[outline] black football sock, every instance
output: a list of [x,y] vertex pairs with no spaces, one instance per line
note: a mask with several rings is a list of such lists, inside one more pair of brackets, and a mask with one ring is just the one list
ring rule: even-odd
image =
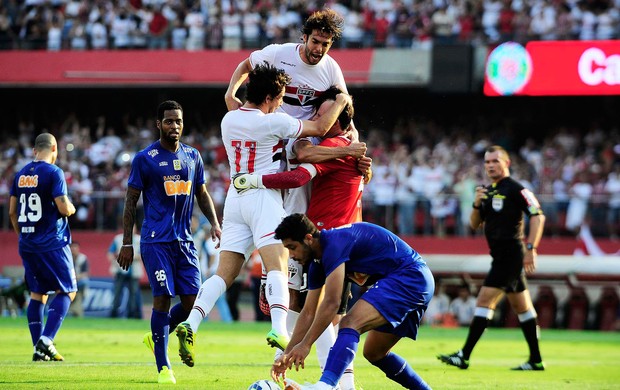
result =
[[538,363],[542,361],[539,346],[539,329],[536,318],[533,318],[526,321],[520,323],[520,325],[524,335],[530,351],[530,355],[529,362],[534,363]]
[[469,328],[468,336],[462,350],[463,352],[463,358],[468,361],[471,353],[487,327],[489,323],[489,319],[485,317],[474,316]]

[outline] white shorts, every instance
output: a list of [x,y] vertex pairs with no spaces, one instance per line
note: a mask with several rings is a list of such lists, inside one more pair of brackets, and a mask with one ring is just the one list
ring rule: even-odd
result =
[[298,262],[292,258],[288,258],[288,288],[294,290],[305,292],[307,289],[307,275],[304,274],[303,270],[303,266]]
[[259,249],[267,245],[282,243],[274,238],[275,229],[286,215],[283,207],[281,194],[279,190],[263,189],[251,190],[238,196],[232,185],[225,201],[220,249],[243,254],[248,258],[255,248]]

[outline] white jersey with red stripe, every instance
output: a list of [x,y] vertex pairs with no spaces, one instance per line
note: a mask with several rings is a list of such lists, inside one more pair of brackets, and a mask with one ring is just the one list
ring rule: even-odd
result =
[[348,93],[342,71],[337,62],[327,54],[315,65],[306,64],[301,58],[299,52],[301,44],[293,43],[269,45],[262,49],[252,52],[249,57],[252,67],[266,62],[285,71],[292,79],[291,83],[285,89],[284,103],[280,108],[285,112],[298,119],[310,119],[314,113],[311,101],[335,84]]
[[226,114],[221,122],[222,138],[226,151],[230,167],[230,174],[231,178],[238,173],[272,174],[281,171],[281,161],[284,144],[283,139],[296,138],[300,136],[303,128],[302,121],[282,113],[274,113],[266,114],[259,110],[241,107],[237,110],[231,111]]
[[[265,62],[285,71],[291,78],[291,82],[285,89],[284,104],[278,109],[296,118],[310,120],[314,114],[314,108],[311,102],[332,86],[338,85],[344,92],[348,93],[342,70],[336,61],[327,54],[315,65],[310,65],[302,61],[299,53],[301,44],[294,43],[268,45],[262,49],[252,52],[249,58],[252,67]],[[309,183],[301,187],[286,190],[284,197],[284,208],[287,214],[296,213],[305,213],[309,204],[311,184]],[[305,290],[305,283],[302,277],[302,266],[290,257],[289,262],[289,288],[297,290]],[[292,148],[296,140],[289,140],[286,146],[286,160],[287,170],[291,170],[300,165]],[[315,145],[321,142],[321,138],[307,138]]]
[[[287,214],[300,213],[306,213],[310,199],[311,189],[311,184],[310,182],[298,188],[293,188],[284,190],[284,208]],[[321,142],[321,138],[317,137],[307,137],[294,140],[290,140],[286,145],[285,151],[286,149],[287,170],[289,171],[297,168],[300,164],[294,151],[294,146],[297,142],[308,141],[317,146]]]
[[[281,171],[284,139],[300,137],[303,128],[302,121],[283,113],[264,114],[261,110],[242,107],[226,114],[221,122],[222,138],[229,162],[231,179],[237,173],[273,174]],[[244,254],[247,258],[253,249],[281,242],[273,237],[275,229],[286,215],[284,210],[280,191],[273,189],[253,189],[239,195],[231,184],[224,204],[222,234],[219,249]]]

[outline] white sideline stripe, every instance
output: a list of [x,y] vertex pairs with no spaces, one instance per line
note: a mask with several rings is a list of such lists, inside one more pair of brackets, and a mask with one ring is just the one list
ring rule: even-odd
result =
[[[539,255],[537,258],[537,268],[535,272],[535,276],[543,276],[546,274],[562,274],[566,275],[573,274],[610,275],[620,277],[620,256],[588,256],[580,257],[576,256],[546,255]],[[490,255],[421,255],[427,261],[429,268],[434,272],[459,273],[487,273],[490,267],[491,261]]]

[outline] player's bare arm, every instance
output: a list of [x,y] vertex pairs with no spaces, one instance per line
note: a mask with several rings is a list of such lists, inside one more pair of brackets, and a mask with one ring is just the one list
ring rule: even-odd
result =
[[345,108],[347,104],[352,104],[352,100],[350,95],[341,93],[336,96],[335,104],[332,105],[325,114],[315,121],[307,120],[302,121],[303,123],[303,128],[300,136],[303,137],[314,136],[323,137],[331,128],[344,108]]
[[306,334],[314,320],[317,309],[322,298],[323,288],[308,291],[305,303],[299,315],[298,321],[297,321],[290,341],[283,355],[278,358],[274,363],[271,372],[272,378],[277,381],[281,378],[285,377],[286,370],[291,368],[292,364],[292,360],[289,360],[289,354],[297,344],[299,344]]
[[208,192],[205,184],[200,186],[200,187],[196,189],[196,197],[198,205],[202,212],[211,224],[210,234],[212,239],[218,241],[216,248],[219,248],[219,241],[221,238],[221,229],[216,213],[213,200]]
[[482,207],[482,200],[486,198],[486,189],[482,186],[477,186],[476,189],[474,201],[472,206],[473,206],[470,216],[470,224],[471,228],[475,230],[479,228],[482,223],[482,219],[480,213],[480,207]]
[[228,88],[225,94],[225,99],[226,105],[229,111],[235,110],[242,106],[243,104],[240,99],[236,97],[236,93],[243,82],[247,79],[248,75],[252,68],[249,58],[247,58],[238,65],[231,77]]
[[340,147],[329,147],[317,145],[314,145],[310,142],[305,140],[296,142],[293,147],[298,160],[303,163],[322,163],[333,159],[351,156],[359,159],[365,155],[367,148],[365,143],[361,142],[356,142],[352,143],[348,146]]
[[308,290],[306,301],[300,313],[299,318],[294,329],[293,334],[285,353],[289,352],[298,344],[302,341],[313,322],[315,318],[317,310],[322,300],[324,288],[318,288],[320,289]]
[[18,217],[17,208],[17,197],[13,196],[11,196],[9,202],[9,217],[12,225],[15,232],[19,235]]
[[332,321],[336,315],[340,306],[344,279],[345,277],[345,265],[341,263],[326,279],[324,289],[325,290],[323,299],[318,308],[312,324],[301,341],[289,353],[287,362],[289,366],[294,364],[297,370],[301,367],[304,368],[305,359],[308,355],[311,347]]
[[133,230],[135,222],[137,204],[142,191],[132,187],[128,187],[126,195],[123,216],[123,243],[121,247],[117,258],[117,262],[122,269],[128,270],[134,259],[134,252],[132,243],[133,239]]
[[542,237],[544,226],[545,221],[545,217],[544,214],[534,215],[530,217],[529,228],[529,235],[526,242],[533,244],[533,249],[529,250],[526,250],[524,258],[524,269],[527,274],[531,274],[535,272],[536,268],[537,248],[539,244]]
[[57,207],[61,215],[68,217],[72,215],[76,212],[76,209],[74,205],[69,199],[66,195],[57,196],[54,200]]

